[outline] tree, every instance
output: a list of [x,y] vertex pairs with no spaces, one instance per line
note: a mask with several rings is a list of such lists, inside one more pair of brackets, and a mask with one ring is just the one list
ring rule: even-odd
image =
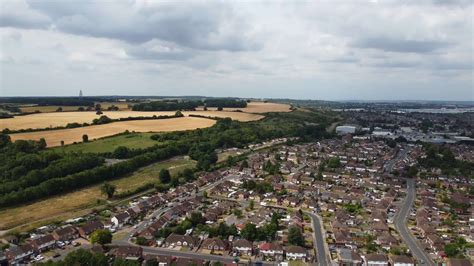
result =
[[249,209],[252,210],[254,209],[254,202],[255,201],[251,200],[249,202]]
[[293,226],[289,228],[288,235],[288,242],[293,245],[300,246],[304,246],[304,238],[301,231],[298,227]]
[[242,237],[250,241],[254,241],[257,240],[258,235],[258,231],[255,224],[249,223],[247,223],[241,231],[241,233]]
[[56,112],[62,112],[63,110],[63,108],[62,107],[58,107],[56,110]]
[[69,253],[65,258],[63,262],[64,263],[59,263],[55,265],[98,265],[96,266],[103,265],[108,265],[108,261],[107,257],[103,254],[99,253],[92,253],[91,251],[87,250],[81,248],[81,249],[76,250]]
[[88,135],[86,134],[85,133],[82,137],[83,142],[86,142],[84,143],[88,142],[89,138],[88,140]]
[[47,144],[44,138],[40,138],[39,142],[38,143],[38,148],[41,149],[45,149],[47,146]]
[[138,236],[140,237],[137,237],[136,242],[137,245],[141,245],[144,246],[148,244],[148,242],[146,238],[142,237]]
[[217,111],[223,111],[223,107],[222,106],[218,106],[220,107],[217,107]]
[[198,212],[193,212],[192,211],[191,216],[189,219],[191,222],[193,226],[197,226],[197,225],[202,223],[206,220],[202,217],[202,213]]
[[105,229],[100,229],[95,231],[91,234],[90,239],[91,244],[97,244],[104,245],[112,242],[112,234],[109,230]]
[[184,116],[181,111],[177,110],[179,111],[176,111],[175,116],[178,117],[183,117]]
[[335,157],[332,157],[334,158],[329,159],[328,163],[328,167],[333,168],[339,168],[341,165],[339,158]]
[[122,146],[120,146],[116,148],[113,153],[114,158],[123,159],[128,157],[129,155],[130,150],[126,147]]
[[60,143],[61,146],[64,146],[65,142],[64,144],[64,140],[61,140]]
[[112,198],[116,190],[116,187],[113,185],[107,182],[106,182],[101,186],[101,190],[102,194],[107,195],[108,200],[109,199]]
[[455,243],[450,243],[446,244],[444,249],[445,253],[448,257],[453,257],[457,256],[460,250],[457,244]]
[[161,183],[166,184],[170,182],[171,178],[170,172],[166,169],[161,169],[159,173],[159,178],[161,182]]

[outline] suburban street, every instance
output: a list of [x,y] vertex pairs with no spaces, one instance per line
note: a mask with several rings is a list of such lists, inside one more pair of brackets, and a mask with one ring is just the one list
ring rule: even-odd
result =
[[416,193],[415,186],[415,180],[411,179],[407,179],[407,195],[402,204],[399,211],[395,217],[395,227],[407,245],[413,255],[417,260],[419,265],[435,265],[430,256],[424,250],[420,245],[417,239],[412,235],[407,226],[407,218],[410,212],[414,202]]
[[313,236],[315,243],[316,254],[318,263],[318,265],[323,266],[331,265],[330,260],[331,262],[329,255],[326,251],[326,246],[324,234],[322,226],[322,223],[317,215],[311,212],[304,212],[307,214],[311,217],[312,223],[313,232]]

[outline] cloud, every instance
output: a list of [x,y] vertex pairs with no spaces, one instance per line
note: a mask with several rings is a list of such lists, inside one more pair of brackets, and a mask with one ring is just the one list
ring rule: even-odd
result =
[[397,39],[381,37],[370,37],[361,39],[355,41],[353,45],[358,48],[367,48],[380,50],[389,52],[410,53],[431,53],[441,49],[449,47],[452,44],[445,42],[441,41],[425,40],[413,40]]
[[[293,97],[334,99],[351,97],[368,98],[396,97],[395,92],[406,98],[430,95],[431,88],[453,88],[458,94],[446,93],[446,97],[465,97],[472,94],[473,46],[472,1],[406,0],[322,2],[254,1],[250,2],[234,1],[211,2],[194,0],[184,2],[139,0],[93,1],[17,0],[12,1],[0,1],[0,59],[1,65],[0,94],[38,95],[35,90],[56,94],[77,94],[77,87],[93,92],[99,91],[103,94],[158,94],[162,93],[277,97]],[[414,87],[420,90],[414,94]]]
[[20,1],[2,1],[0,4],[0,27],[9,27],[29,29],[34,28],[44,29],[48,28],[51,22],[48,16],[42,14],[33,10],[29,9],[27,3]]
[[155,39],[174,43],[180,46],[204,50],[222,50],[235,51],[254,50],[260,47],[245,31],[247,26],[244,20],[235,16],[233,9],[224,3],[197,2],[181,3],[173,3],[165,2],[157,4],[148,4],[137,1],[109,2],[105,4],[95,1],[87,2],[77,1],[70,2],[64,1],[28,1],[30,8],[43,14],[50,18],[54,27],[58,30],[68,33],[80,35],[115,39],[131,43],[144,43]]

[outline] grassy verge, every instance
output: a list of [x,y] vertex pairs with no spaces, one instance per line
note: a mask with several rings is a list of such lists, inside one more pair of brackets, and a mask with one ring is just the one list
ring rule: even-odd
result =
[[[102,204],[105,197],[101,195],[100,188],[101,184],[99,184],[65,194],[52,197],[26,205],[10,208],[0,210],[0,230],[7,229],[22,225],[21,230],[26,230],[46,224],[56,220],[62,220],[75,217],[86,214],[91,208],[95,208]],[[159,171],[164,168],[169,169],[171,174],[174,175],[185,168],[195,166],[195,161],[181,157],[177,157],[172,159],[150,165],[142,168],[130,175],[122,178],[110,181],[114,185],[117,187],[117,193],[135,189],[144,184],[151,182],[159,182],[158,175]]]

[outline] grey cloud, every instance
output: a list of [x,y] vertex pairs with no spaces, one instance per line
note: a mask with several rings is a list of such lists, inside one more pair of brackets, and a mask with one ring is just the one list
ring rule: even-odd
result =
[[358,48],[367,48],[380,50],[388,52],[413,53],[430,53],[448,47],[452,44],[445,42],[440,41],[422,40],[408,40],[398,39],[379,37],[370,37],[357,40],[352,44]]
[[192,2],[184,4],[173,4],[165,3],[155,6],[144,8],[137,7],[134,2],[109,3],[101,6],[96,2],[86,2],[30,1],[30,7],[50,17],[58,30],[73,34],[122,40],[129,43],[143,43],[154,39],[158,39],[175,43],[181,46],[204,50],[224,50],[233,51],[256,50],[262,46],[245,36],[245,22],[234,15],[232,8],[222,3],[200,3]]

